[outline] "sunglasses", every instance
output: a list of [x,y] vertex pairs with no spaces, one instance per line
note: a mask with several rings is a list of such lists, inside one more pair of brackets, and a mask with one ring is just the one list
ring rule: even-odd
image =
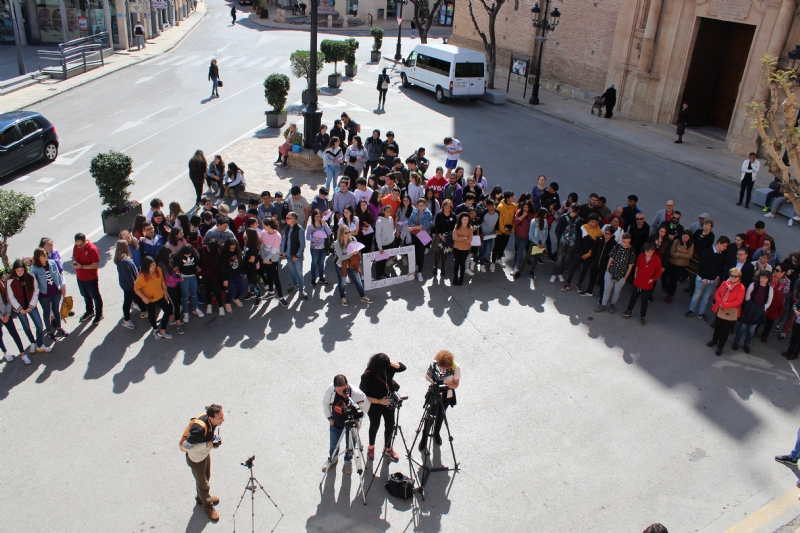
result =
[[646,219],[642,218],[638,218],[637,216],[636,220],[640,220],[643,221]]
[[739,279],[740,276],[736,275],[730,275],[729,277],[732,279]]

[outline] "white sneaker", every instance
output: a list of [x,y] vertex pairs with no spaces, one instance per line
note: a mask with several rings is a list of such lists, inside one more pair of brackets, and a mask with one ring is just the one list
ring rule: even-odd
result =
[[36,346],[35,343],[31,343],[28,349],[29,353],[33,354],[36,350]]
[[350,278],[348,276],[346,279],[346,284],[350,284],[351,282]]
[[27,355],[28,354],[24,354],[21,358],[24,363],[24,364],[28,365],[31,364],[31,361]]
[[197,317],[201,318],[205,316],[205,314],[198,308],[193,311],[193,312]]
[[121,323],[122,326],[126,328],[131,330],[135,329],[135,325],[132,321],[128,320],[123,320]]
[[189,320],[189,315],[188,313],[184,313],[183,315],[183,319],[182,321],[183,323],[187,323]]
[[492,273],[496,272],[495,271],[495,264],[493,263],[492,262],[489,266],[489,271]]
[[40,346],[42,347],[37,348],[37,350],[35,351],[42,353],[50,353],[52,350],[52,348],[45,345]]
[[219,198],[221,196],[222,192],[222,190],[220,189],[218,189],[215,195],[215,197]]
[[6,361],[11,362],[14,360],[14,356],[8,352],[7,351],[4,355]]
[[215,205],[220,205],[223,201],[220,197],[215,203]]
[[774,218],[774,213],[772,212],[767,212],[764,216],[764,217],[769,218]]
[[142,311],[140,307],[134,302],[131,307],[133,311],[140,312]]
[[504,268],[506,265],[504,258],[501,257],[499,260],[500,266]]
[[555,283],[555,282],[557,278],[557,276],[553,275],[550,278],[550,283]]
[[238,205],[238,201],[235,199],[234,199],[231,204],[231,207],[236,207]]
[[517,276],[515,275],[519,272],[517,268],[515,267],[512,271],[512,276]]
[[422,274],[421,273],[417,273],[417,278],[419,282],[424,282],[424,279]]
[[792,217],[794,221],[796,221],[800,222],[800,216],[795,215],[795,216]]
[[473,276],[474,274],[474,272],[469,268],[465,268],[465,273],[470,276]]
[[794,220],[790,218],[788,221],[788,226],[793,226]]
[[213,311],[212,303],[207,305],[206,314],[211,314]]
[[322,471],[325,472],[332,466],[336,464],[338,461],[338,456],[333,457],[333,458],[326,460],[322,468]]
[[221,306],[219,309],[219,316],[221,317],[225,316],[225,311]]
[[558,275],[558,277],[559,281],[563,283],[564,281],[565,283],[565,280],[563,276],[564,275]]

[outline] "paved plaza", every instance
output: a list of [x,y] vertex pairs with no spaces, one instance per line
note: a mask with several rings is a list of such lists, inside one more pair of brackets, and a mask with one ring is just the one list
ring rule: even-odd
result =
[[[680,290],[670,305],[657,289],[645,328],[619,314],[593,314],[596,301],[548,282],[552,263],[540,265],[534,285],[526,276],[514,281],[508,268],[476,275],[462,286],[451,286],[451,258],[446,280],[432,279],[433,255],[426,256],[425,279],[370,291],[371,306],[360,302],[348,285],[349,307],[341,307],[334,284],[309,290],[308,302],[293,296],[287,310],[274,301],[234,308],[233,314],[190,319],[184,335],[156,342],[138,316],[134,332],[120,327],[122,295],[109,253],[116,239],[101,232],[99,199],[87,165],[94,154],[114,148],[134,159],[133,197],[145,203],[154,197],[191,207],[195,196],[185,166],[196,149],[224,155],[275,192],[299,184],[310,199],[325,176],[273,168],[276,131],[265,129],[263,80],[270,72],[287,72],[290,52],[308,47],[307,33],[229,24],[223,2],[211,0],[198,26],[170,51],[32,106],[56,125],[62,144],[58,164],[32,167],[4,179],[2,186],[37,196],[37,213],[11,242],[10,257],[29,255],[45,234],[68,259],[73,235],[81,230],[101,249],[100,287],[105,303],[105,320],[95,327],[69,319],[70,337],[56,343],[51,354],[33,354],[30,367],[18,361],[0,367],[0,432],[5,453],[0,465],[0,532],[231,532],[232,516],[249,477],[241,462],[255,454],[254,472],[284,515],[275,532],[637,532],[658,521],[674,532],[729,533],[775,531],[799,514],[798,471],[774,462],[773,455],[788,453],[794,444],[800,410],[797,366],[779,356],[789,342],[754,343],[751,355],[727,349],[721,358],[705,345],[713,331],[695,318],[683,319],[690,297]],[[668,134],[642,134],[638,145],[625,124],[610,120],[613,137],[556,115],[559,98],[548,98],[549,114],[520,105],[455,102],[440,106],[429,91],[401,89],[394,73],[385,112],[377,112],[376,74],[394,62],[368,63],[371,38],[359,37],[359,75],[319,98],[327,124],[345,110],[361,125],[364,138],[375,128],[394,131],[403,156],[424,145],[434,166],[444,164],[444,136],[460,139],[466,169],[482,164],[489,182],[519,193],[530,190],[539,174],[559,183],[562,197],[575,190],[583,203],[591,191],[606,196],[612,209],[633,192],[648,220],[672,198],[688,227],[704,210],[714,216],[716,234],[732,236],[765,219],[783,257],[798,246],[797,228],[786,226],[786,218],[763,219],[759,209],[737,209],[739,158],[715,156],[718,173],[704,172],[700,164],[681,164]],[[371,354],[382,351],[409,368],[396,376],[406,400],[399,421],[410,447],[422,413],[426,369],[439,349],[451,349],[463,371],[457,406],[447,412],[460,472],[432,472],[423,499],[403,501],[389,497],[382,483],[388,473],[408,470],[407,461],[382,466],[363,506],[356,473],[344,476],[340,463],[319,488],[329,437],[320,399],[336,373],[357,384]],[[212,401],[224,406],[223,445],[212,453],[211,493],[221,498],[219,523],[211,523],[194,500],[194,480],[177,443],[186,424]],[[269,532],[281,515],[262,494],[256,496],[256,531]],[[210,57],[220,58],[221,98],[208,101],[207,65]],[[299,102],[303,81],[292,78],[289,121],[301,121]],[[236,516],[236,531],[250,531],[250,493]],[[450,449],[433,447],[435,464],[454,465]],[[67,266],[69,292],[83,312],[72,269]],[[383,53],[391,56],[395,41],[386,37]],[[417,42],[403,38],[404,55]],[[371,461],[363,479],[373,480]],[[763,171],[757,187],[770,181]],[[327,279],[337,279],[328,263]]]

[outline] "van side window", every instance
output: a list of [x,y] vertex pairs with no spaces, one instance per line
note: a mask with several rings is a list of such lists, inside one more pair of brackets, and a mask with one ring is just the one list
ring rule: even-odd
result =
[[444,76],[449,76],[450,72],[451,62],[432,57],[419,54],[416,66]]
[[410,67],[411,67],[415,66],[417,59],[417,54],[416,52],[412,52],[407,59],[407,63],[405,64]]
[[10,127],[0,133],[0,146],[9,146],[20,140],[20,136],[15,126],[11,125]]
[[456,63],[455,78],[484,78],[484,63]]

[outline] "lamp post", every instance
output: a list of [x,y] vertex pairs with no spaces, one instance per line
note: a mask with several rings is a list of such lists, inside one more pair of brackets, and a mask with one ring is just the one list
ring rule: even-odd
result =
[[319,130],[321,123],[322,113],[318,108],[317,83],[317,43],[318,25],[317,0],[311,0],[311,5],[310,58],[308,96],[308,103],[303,113],[304,121],[304,146],[313,150],[315,137]]
[[531,96],[528,102],[532,105],[539,105],[539,95],[541,71],[541,67],[544,45],[547,40],[547,33],[553,31],[559,23],[561,14],[556,6],[549,14],[550,20],[548,18],[548,13],[550,0],[546,0],[543,20],[539,20],[541,12],[538,1],[531,10],[531,18],[534,27],[540,30],[541,35],[536,36],[536,40],[540,43],[535,80]]
[[399,13],[397,17],[398,23],[398,33],[396,51],[394,58],[397,62],[402,59],[401,46],[401,37],[402,17],[403,5],[409,0],[398,0],[399,6]]

